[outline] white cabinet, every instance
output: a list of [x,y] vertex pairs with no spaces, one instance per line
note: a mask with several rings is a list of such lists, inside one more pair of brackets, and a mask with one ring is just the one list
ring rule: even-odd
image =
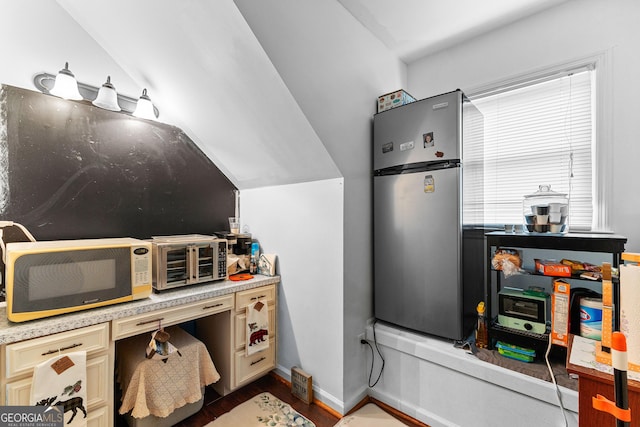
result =
[[87,351],[87,396],[88,426],[112,426],[112,406],[114,367],[114,347],[109,337],[109,323],[104,323],[74,330],[9,344],[2,346],[2,356],[5,362],[1,378],[5,405],[29,405],[33,371],[34,367],[56,355],[80,351]]
[[[87,352],[87,422],[90,427],[112,427],[114,423],[114,383],[115,347],[117,341],[131,336],[148,333],[156,329],[193,320],[197,321],[197,338],[205,343],[222,378],[213,386],[223,395],[267,373],[276,366],[276,322],[277,278],[258,277],[251,283],[244,282],[229,286],[230,282],[219,283],[224,293],[206,286],[197,289],[187,287],[153,295],[148,299],[125,304],[21,324],[3,323],[4,312],[0,306],[0,342],[5,343],[0,345],[0,405],[29,405],[31,386],[34,367],[56,355],[83,350]],[[246,306],[258,300],[266,300],[269,317],[269,348],[247,357],[245,352],[246,338]],[[53,324],[64,328],[77,322],[86,322],[86,316],[98,315],[99,323],[54,334],[46,335]]]
[[[219,394],[224,395],[256,379],[274,369],[276,365],[277,327],[277,289],[275,284],[236,292],[235,306],[228,316],[213,316],[199,320],[197,328],[199,338],[207,345],[217,369],[222,378],[213,386]],[[269,348],[250,355],[246,356],[246,307],[257,300],[266,300],[269,316]],[[223,342],[230,344],[226,346],[219,344]]]

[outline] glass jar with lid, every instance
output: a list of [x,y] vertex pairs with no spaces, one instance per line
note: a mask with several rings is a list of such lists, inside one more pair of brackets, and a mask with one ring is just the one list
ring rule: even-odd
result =
[[539,189],[534,193],[524,196],[523,205],[524,224],[527,231],[535,233],[566,233],[567,229],[569,204],[568,194],[552,191],[550,185],[539,185]]

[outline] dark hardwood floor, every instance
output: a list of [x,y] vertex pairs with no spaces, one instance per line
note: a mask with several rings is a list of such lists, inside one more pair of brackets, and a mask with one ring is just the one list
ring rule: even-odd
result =
[[[211,387],[206,387],[204,403],[203,408],[197,413],[177,424],[176,427],[199,427],[204,426],[218,417],[258,394],[267,391],[283,401],[288,403],[297,411],[315,423],[316,427],[332,427],[340,420],[337,416],[315,404],[306,404],[292,395],[289,387],[281,380],[269,374],[223,397],[219,396]],[[115,427],[126,427],[127,423],[122,417],[116,414]]]
[[[340,419],[337,415],[316,404],[307,404],[298,399],[291,394],[290,386],[277,376],[269,374],[223,397],[219,395],[210,387],[206,387],[204,403],[203,408],[197,413],[177,424],[173,427],[201,427],[205,425],[249,399],[263,392],[267,391],[283,401],[288,403],[297,411],[309,419],[318,427],[333,427]],[[371,400],[409,427],[425,427],[426,425],[403,417],[381,403]],[[126,421],[116,413],[115,427],[127,427]],[[363,401],[361,405],[367,403]]]

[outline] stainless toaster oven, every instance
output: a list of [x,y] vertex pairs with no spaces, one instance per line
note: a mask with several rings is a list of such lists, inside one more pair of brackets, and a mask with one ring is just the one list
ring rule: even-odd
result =
[[214,281],[227,279],[227,241],[213,236],[194,234],[190,235],[158,236],[151,238],[152,248],[152,283],[154,290],[161,291],[178,287]]

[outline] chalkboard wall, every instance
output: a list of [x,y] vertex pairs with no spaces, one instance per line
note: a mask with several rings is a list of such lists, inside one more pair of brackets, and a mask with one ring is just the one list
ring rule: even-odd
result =
[[0,220],[11,220],[22,224],[39,240],[115,237],[148,238],[155,235],[188,234],[194,233],[207,234],[228,229],[228,217],[234,214],[236,188],[182,130],[174,126],[136,118],[123,113],[107,111],[94,106],[88,101],[68,101],[49,95],[2,84],[0,88]]

